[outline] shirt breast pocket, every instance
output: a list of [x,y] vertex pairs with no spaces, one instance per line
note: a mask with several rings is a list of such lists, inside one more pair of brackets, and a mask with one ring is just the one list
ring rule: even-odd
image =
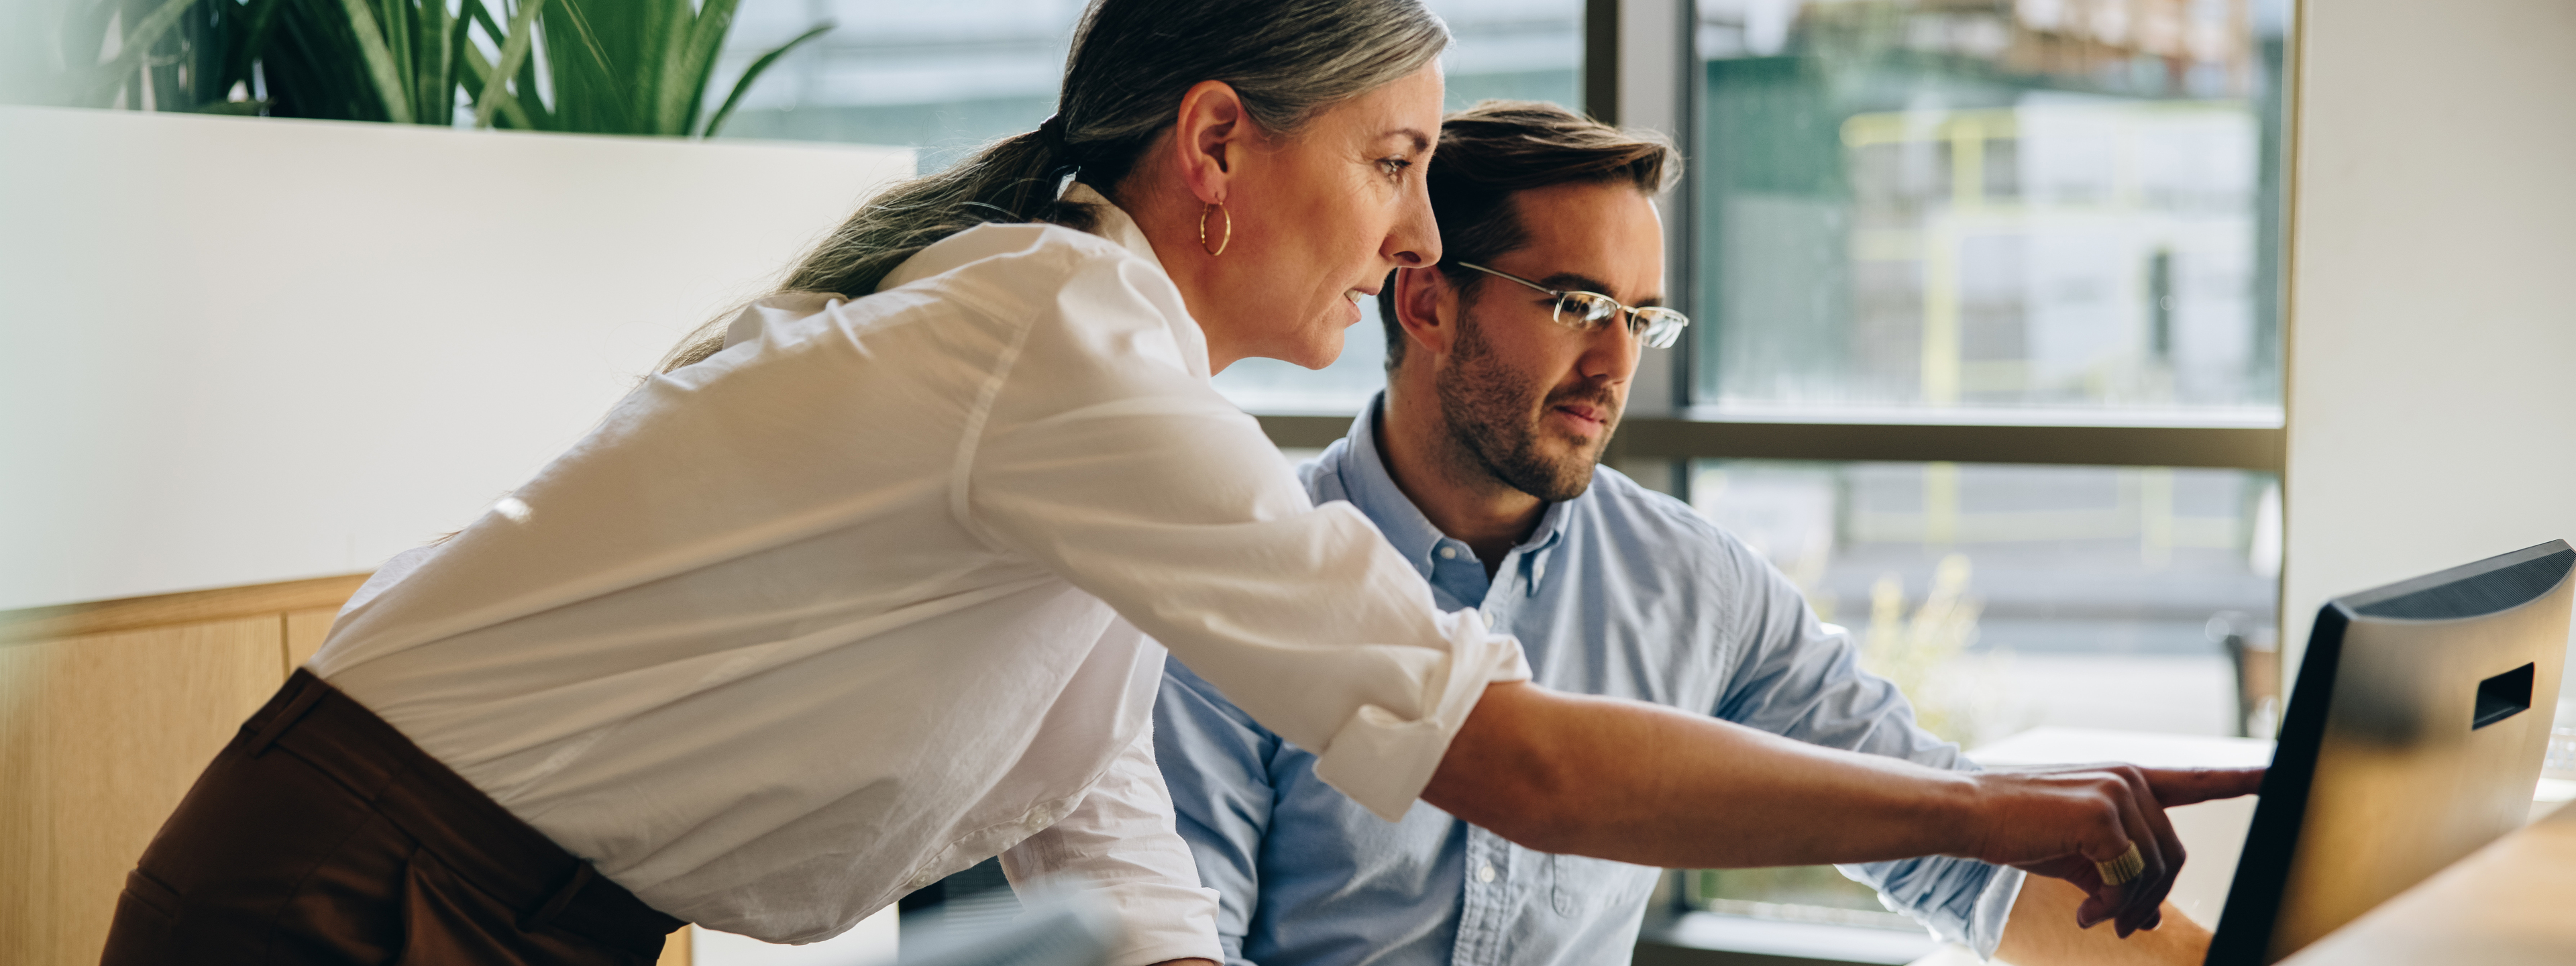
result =
[[1547,860],[1549,887],[1546,900],[1558,915],[1568,917],[1591,917],[1611,913],[1626,913],[1652,889],[1658,870],[1638,865],[1580,856],[1549,854]]

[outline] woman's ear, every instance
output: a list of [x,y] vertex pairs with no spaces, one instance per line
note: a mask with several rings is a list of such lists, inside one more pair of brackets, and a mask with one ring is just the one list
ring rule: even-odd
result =
[[1182,99],[1170,144],[1176,155],[1174,159],[1183,178],[1200,203],[1223,204],[1227,199],[1239,160],[1243,159],[1254,127],[1237,92],[1222,81],[1203,81],[1190,88]]
[[1439,358],[1448,355],[1455,337],[1458,306],[1457,293],[1437,267],[1426,266],[1419,268],[1401,268],[1394,273],[1395,297],[1393,301],[1399,326],[1412,344],[1406,351],[1409,357],[1415,349],[1429,351]]

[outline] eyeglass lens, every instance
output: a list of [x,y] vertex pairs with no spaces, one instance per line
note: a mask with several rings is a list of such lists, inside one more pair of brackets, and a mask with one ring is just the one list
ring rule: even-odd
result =
[[1592,292],[1567,292],[1560,296],[1556,310],[1558,321],[1563,322],[1569,313],[1585,325],[1596,325],[1612,317],[1620,308],[1619,304],[1608,298]]
[[[1614,300],[1595,292],[1565,292],[1559,299],[1556,308],[1556,317],[1559,322],[1567,322],[1569,316],[1587,328],[1596,327],[1621,312],[1622,306]],[[1635,317],[1631,324],[1632,330],[1642,342],[1653,348],[1667,348],[1677,340],[1680,331],[1687,323],[1686,317],[1672,310],[1658,307],[1634,309]]]

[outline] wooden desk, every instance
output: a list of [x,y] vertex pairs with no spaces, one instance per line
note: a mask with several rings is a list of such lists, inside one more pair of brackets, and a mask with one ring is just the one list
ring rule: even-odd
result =
[[2281,966],[2413,966],[2430,963],[2472,963],[2486,966],[2576,963],[2576,807],[2561,807],[2549,815],[2469,856],[2282,962]]

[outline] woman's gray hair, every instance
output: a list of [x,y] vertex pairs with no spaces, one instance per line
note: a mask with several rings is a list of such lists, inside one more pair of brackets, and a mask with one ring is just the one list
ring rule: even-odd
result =
[[[1080,20],[1066,67],[1055,118],[1039,130],[1002,139],[948,170],[900,183],[869,200],[793,269],[780,289],[864,297],[892,270],[928,245],[980,223],[1045,221],[1088,230],[1094,223],[1088,207],[1057,202],[1058,192],[1069,175],[1109,191],[1125,178],[1148,146],[1175,121],[1179,100],[1191,86],[1211,79],[1232,85],[1259,130],[1292,135],[1319,111],[1421,70],[1445,49],[1450,39],[1443,23],[1416,0],[1095,0]],[[694,333],[663,360],[660,371],[669,372],[721,350],[725,322],[719,319]]]

